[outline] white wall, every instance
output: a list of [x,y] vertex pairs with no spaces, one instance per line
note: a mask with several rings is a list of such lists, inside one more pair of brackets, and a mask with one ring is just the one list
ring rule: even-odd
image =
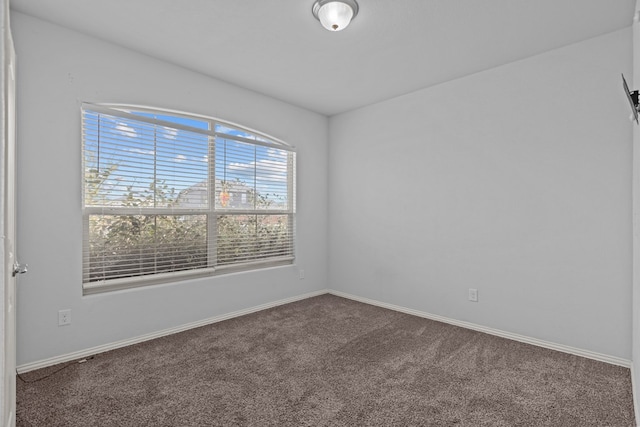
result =
[[[18,365],[25,364],[125,339],[326,288],[327,278],[327,188],[328,118],[249,91],[17,13],[12,13],[12,24],[18,59],[19,254],[29,265],[29,273],[20,279],[18,299]],[[81,279],[81,252],[82,246],[80,101],[125,103],[160,107],[213,116],[265,132],[296,146],[298,151],[297,265],[191,281],[83,297]],[[72,325],[57,327],[57,311],[72,308]],[[298,268],[305,269],[305,280],[298,279]]]
[[[628,108],[621,87],[620,73],[631,74],[631,28],[623,30],[330,118],[329,191],[330,195],[329,282],[332,289],[388,303],[564,345],[627,359],[631,359],[631,220],[631,127]],[[466,301],[469,287],[479,289],[478,303]]]

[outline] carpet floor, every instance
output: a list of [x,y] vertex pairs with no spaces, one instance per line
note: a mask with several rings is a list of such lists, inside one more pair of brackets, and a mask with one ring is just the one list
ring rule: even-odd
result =
[[604,426],[635,427],[629,369],[561,353],[329,295],[323,295],[97,355],[83,363],[72,362],[22,374],[17,381],[17,426],[53,426],[356,426]]

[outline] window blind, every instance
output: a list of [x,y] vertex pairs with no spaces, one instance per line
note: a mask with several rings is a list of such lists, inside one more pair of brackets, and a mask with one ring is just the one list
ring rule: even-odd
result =
[[155,110],[135,110],[123,107],[82,104],[83,169],[84,173],[83,194],[84,241],[83,248],[83,285],[86,293],[181,279],[224,272],[258,268],[292,262],[294,257],[295,171],[295,153],[291,147],[267,136],[226,123],[197,116],[177,115]]

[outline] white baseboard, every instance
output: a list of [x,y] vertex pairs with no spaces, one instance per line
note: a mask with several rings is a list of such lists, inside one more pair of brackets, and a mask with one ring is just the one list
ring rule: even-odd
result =
[[97,354],[161,337],[185,331],[191,329],[211,324],[278,306],[325,294],[328,291],[326,289],[284,299],[213,317],[136,337],[94,347],[58,356],[42,360],[21,365],[16,368],[18,373],[23,373],[57,364],[85,358]]
[[[545,348],[579,356],[627,368],[633,368],[631,361],[629,360],[581,349],[538,339],[453,319],[379,301],[329,289],[325,289],[288,298],[217,316],[140,336],[90,348],[18,366],[17,373],[24,373],[54,365],[84,358],[97,354],[173,334],[237,317],[328,293],[334,295],[372,305],[469,329]],[[636,394],[634,386],[634,404]]]
[[631,368],[632,364],[630,360],[625,359],[590,351],[529,337],[483,326],[468,322],[453,319],[420,311],[357,296],[342,292],[329,289],[328,293],[341,297],[384,308],[441,322],[497,336],[541,347],[587,358],[627,368]]

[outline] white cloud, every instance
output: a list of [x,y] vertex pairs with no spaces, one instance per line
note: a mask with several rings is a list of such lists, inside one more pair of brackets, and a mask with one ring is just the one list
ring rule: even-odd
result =
[[187,157],[181,154],[178,154],[174,159],[174,161],[179,163],[184,161],[187,160]]
[[267,150],[267,154],[269,158],[277,159],[281,159],[285,162],[288,155],[288,152],[284,150],[280,150],[273,148],[268,148]]
[[128,151],[132,153],[151,156],[155,155],[155,151],[151,150],[144,150],[136,148],[131,148],[126,151]]
[[227,169],[228,171],[243,175],[252,176],[256,170],[257,171],[260,179],[272,182],[286,182],[287,178],[287,165],[286,161],[279,161],[268,159],[264,159],[257,162],[243,163],[230,163]]
[[168,139],[175,140],[178,132],[178,130],[173,128],[163,127],[163,136]]
[[117,122],[116,126],[114,128],[116,132],[124,136],[132,138],[137,138],[138,134],[136,130],[125,123],[121,122]]

